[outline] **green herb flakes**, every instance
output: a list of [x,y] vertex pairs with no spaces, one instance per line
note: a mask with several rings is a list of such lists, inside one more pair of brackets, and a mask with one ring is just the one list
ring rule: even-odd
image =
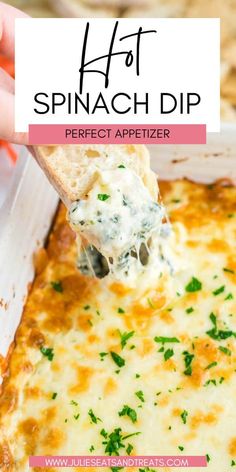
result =
[[190,307],[185,310],[187,314],[191,314],[194,310],[193,307]]
[[154,339],[155,342],[158,343],[163,343],[161,344],[170,343],[180,343],[179,339],[175,337],[170,337],[156,336]]
[[43,356],[47,357],[47,358],[50,362],[52,361],[54,357],[54,353],[53,348],[51,348],[41,347],[40,350],[43,355]]
[[103,201],[105,201],[109,199],[110,197],[110,195],[106,194],[98,194],[97,196],[98,200]]
[[197,278],[193,277],[192,277],[191,281],[187,284],[185,288],[186,292],[194,292],[198,291],[202,289],[202,284]]
[[97,423],[102,421],[98,416],[97,418],[93,411],[91,408],[88,412],[89,417],[91,418],[91,422],[95,424],[97,424]]
[[133,446],[130,444],[129,443],[126,449],[127,456],[128,455],[130,455],[133,449]]
[[125,310],[123,308],[119,307],[117,311],[119,314],[124,314],[125,312]]
[[217,362],[215,361],[211,363],[205,367],[205,370],[208,370],[216,366],[217,364]]
[[71,400],[70,405],[77,406],[78,406],[78,402],[74,401],[76,400]]
[[113,360],[118,367],[123,367],[125,364],[125,360],[120,356],[116,353],[112,351],[110,353]]
[[124,405],[122,410],[118,413],[120,417],[121,416],[128,416],[134,424],[137,420],[137,415],[136,411],[127,405]]
[[100,352],[99,354],[101,362],[102,361],[104,361],[104,358],[109,354],[106,352]]
[[135,392],[135,394],[139,399],[143,404],[145,402],[144,395],[143,391],[140,390],[140,391]]
[[164,353],[164,360],[166,361],[171,358],[174,354],[174,353],[173,349],[167,349]]
[[187,420],[188,412],[185,410],[184,409],[180,416],[184,424],[186,424]]
[[217,340],[219,341],[224,340],[230,337],[236,337],[236,333],[235,333],[231,330],[219,330],[217,325],[217,321],[216,317],[214,313],[211,313],[210,315],[210,319],[213,325],[213,328],[207,331],[206,334],[212,338],[212,339]]
[[225,355],[230,356],[231,356],[231,352],[232,354],[231,350],[226,347],[220,346],[219,345],[219,350],[225,354]]
[[104,428],[100,431],[100,435],[101,435],[105,438],[109,437],[108,436],[108,433],[106,432]]
[[204,387],[206,387],[211,384],[214,384],[212,385],[217,386],[217,383],[215,379],[209,379],[209,381],[208,379],[204,385]]
[[214,296],[217,296],[225,291],[225,286],[222,286],[212,292]]
[[223,270],[223,271],[228,273],[235,274],[235,271],[229,268],[224,267]]
[[185,375],[187,376],[191,376],[192,374],[192,367],[191,365],[194,358],[195,357],[194,354],[190,354],[188,351],[184,351],[183,353],[185,366],[186,368],[184,372]]
[[121,333],[119,330],[119,333],[121,341],[121,345],[122,351],[123,349],[126,345],[129,339],[134,335],[134,331]]
[[[120,449],[125,448],[125,446],[124,441],[129,438],[140,434],[140,432],[135,433],[124,436],[123,437],[121,428],[115,428],[113,432],[109,434],[104,430],[103,430],[99,433],[106,439],[102,444],[106,445],[105,449],[105,453],[109,455],[110,456],[114,455],[117,456],[119,455]],[[128,444],[127,448],[131,453],[131,447],[133,446]]]
[[54,281],[50,283],[52,284],[51,285],[54,290],[59,293],[62,293],[63,291],[62,283],[59,281]]

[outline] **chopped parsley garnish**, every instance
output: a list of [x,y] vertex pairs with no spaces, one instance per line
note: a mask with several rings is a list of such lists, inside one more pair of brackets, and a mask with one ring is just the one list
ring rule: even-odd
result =
[[125,360],[120,356],[116,353],[112,351],[110,353],[113,360],[116,364],[119,367],[123,367],[125,364]]
[[117,167],[120,168],[127,168],[122,164],[121,164]]
[[70,404],[74,406],[78,406],[78,402],[74,401],[76,400],[71,400]]
[[183,411],[180,416],[181,416],[181,418],[184,424],[186,424],[187,420],[188,412],[185,410],[183,410]]
[[212,329],[207,331],[206,334],[212,338],[212,339],[220,341],[228,338],[233,336],[236,337],[236,333],[235,333],[231,330],[219,330],[217,326],[217,321],[216,317],[214,313],[211,313],[210,315],[210,319],[213,325],[213,327]]
[[59,293],[62,293],[63,291],[62,283],[59,281],[54,281],[50,283],[52,284],[51,285],[54,290]]
[[236,461],[234,460],[232,460],[231,463],[231,467],[236,466]]
[[46,358],[50,361],[52,361],[54,357],[54,353],[53,348],[51,348],[41,347],[40,350],[43,355],[43,356],[48,357]]
[[85,310],[89,310],[90,309],[90,305],[86,305],[82,308]]
[[126,449],[126,453],[129,455],[130,455],[133,449],[133,446],[130,444],[129,443]]
[[127,405],[124,405],[122,410],[118,413],[120,417],[121,416],[128,416],[134,424],[137,420],[137,415],[136,411]]
[[108,355],[108,353],[106,352],[100,352],[99,354],[101,362],[102,361],[104,361],[104,357]]
[[193,307],[190,307],[185,310],[187,314],[191,314],[194,310]]
[[232,300],[234,298],[232,293],[229,293],[225,298],[224,300],[226,301],[227,300]]
[[178,449],[181,451],[185,450],[184,449],[184,447],[182,446],[178,446]]
[[78,414],[74,415],[74,419],[77,420],[78,420],[80,416],[79,412]]
[[139,468],[139,472],[155,472],[155,470],[153,469],[148,468],[150,467],[147,467],[143,468]]
[[56,399],[57,395],[58,395],[57,392],[55,392],[52,394],[52,398],[53,400]]
[[140,374],[136,373],[135,376],[135,378],[140,378]]
[[208,379],[204,385],[204,387],[208,386],[208,385],[212,384],[216,386],[217,384],[215,379],[209,379],[209,381]]
[[121,339],[121,348],[123,349],[126,345],[129,339],[134,335],[134,331],[121,333],[119,330],[119,334]]
[[98,416],[97,418],[93,411],[91,408],[88,412],[89,417],[90,415],[91,421],[92,423],[97,424],[97,423],[102,421]]
[[192,367],[191,365],[194,358],[194,354],[190,354],[188,351],[184,351],[183,353],[185,366],[186,368],[184,372],[185,375],[187,376],[191,376],[192,374]]
[[209,454],[206,454],[206,459],[208,464],[209,463],[211,459],[210,458]]
[[193,277],[192,277],[191,281],[186,285],[185,290],[188,292],[195,292],[201,290],[202,286],[202,284],[197,278]]
[[97,197],[100,201],[105,201],[110,198],[110,195],[106,194],[98,194]]
[[[140,434],[140,432],[134,433],[126,436],[122,436],[122,432],[121,428],[115,428],[113,432],[109,434],[104,430],[101,430],[100,434],[107,440],[102,442],[106,447],[105,446],[105,451],[109,456],[114,455],[119,456],[119,453],[120,449],[125,448],[125,444],[122,442],[124,441],[130,437]],[[131,444],[130,447],[132,447]]]
[[90,452],[93,452],[95,449],[93,445],[91,445],[91,447],[89,449]]
[[109,434],[105,431],[104,427],[100,432],[100,436],[101,435],[106,439],[108,435]]
[[226,347],[220,346],[219,345],[219,350],[225,354],[229,356],[231,356],[231,350]]
[[144,403],[145,402],[144,395],[143,391],[140,390],[140,391],[135,392],[135,394],[139,399],[140,401]]
[[230,274],[235,274],[235,271],[229,268],[224,267],[223,270],[225,272],[232,273]]
[[142,433],[140,432],[135,432],[137,433],[132,433],[123,437],[124,440],[134,436],[136,436]]
[[123,308],[119,307],[117,311],[118,311],[119,314],[124,314],[125,312],[125,310]]
[[171,358],[174,354],[174,353],[173,349],[167,349],[164,353],[164,360],[166,361]]
[[225,288],[225,286],[222,286],[212,292],[214,296],[216,296],[224,292]]
[[156,336],[154,339],[155,342],[164,344],[165,343],[178,343],[180,342],[178,338],[174,337],[170,337]]
[[209,365],[205,367],[205,370],[211,369],[211,368],[216,366],[217,364],[217,362],[215,361],[209,364]]

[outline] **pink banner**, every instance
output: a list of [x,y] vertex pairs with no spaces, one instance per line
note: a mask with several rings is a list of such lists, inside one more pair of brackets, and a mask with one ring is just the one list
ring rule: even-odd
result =
[[83,467],[154,467],[168,467],[172,468],[179,467],[183,468],[196,467],[207,467],[207,461],[206,456],[93,456],[30,456],[29,461],[29,466],[32,467]]
[[134,144],[206,144],[206,125],[201,124],[195,125],[188,124],[168,125],[48,125],[29,125],[29,141],[31,145],[42,144]]

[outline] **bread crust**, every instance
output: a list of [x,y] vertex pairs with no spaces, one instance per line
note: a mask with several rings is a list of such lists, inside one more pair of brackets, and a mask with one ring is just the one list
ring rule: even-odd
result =
[[112,170],[123,164],[140,176],[144,184],[148,189],[153,199],[157,199],[157,190],[156,177],[150,168],[150,160],[149,153],[146,147],[141,145],[64,145],[62,146],[38,146],[34,147],[35,157],[38,163],[56,190],[67,207],[74,201],[84,198],[96,180],[98,173],[102,173],[103,170]]

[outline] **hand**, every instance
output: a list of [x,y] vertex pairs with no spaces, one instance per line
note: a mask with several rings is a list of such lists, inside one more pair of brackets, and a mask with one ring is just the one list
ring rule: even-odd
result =
[[[0,68],[0,139],[8,141],[12,143],[23,144],[28,145],[28,133],[15,133],[14,116],[15,82],[13,78]],[[14,61],[14,28],[15,18],[28,17],[24,13],[10,6],[0,2],[0,54],[3,54],[10,58]]]

